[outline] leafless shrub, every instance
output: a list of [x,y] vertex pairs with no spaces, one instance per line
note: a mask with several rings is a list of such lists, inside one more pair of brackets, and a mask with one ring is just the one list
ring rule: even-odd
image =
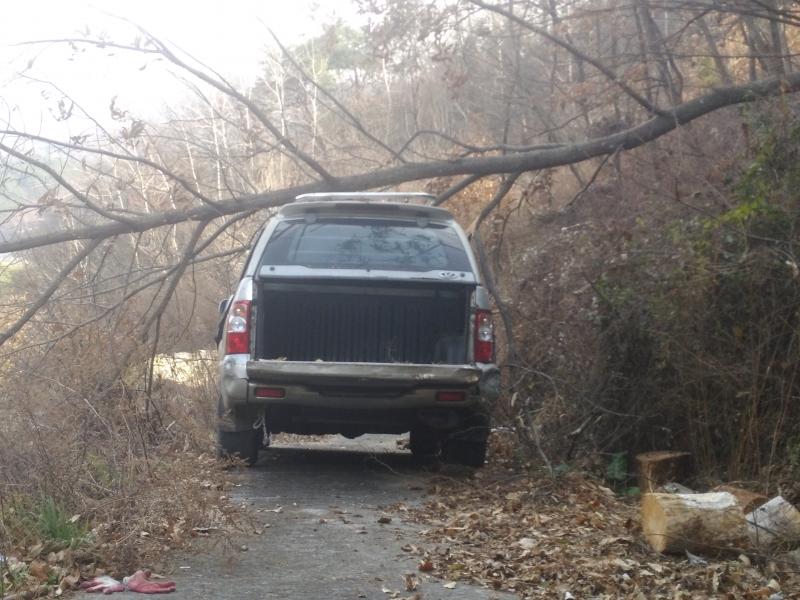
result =
[[[501,212],[516,214],[492,252],[517,259],[497,262],[504,292],[514,310],[515,336],[526,341],[516,364],[508,364],[514,403],[507,411],[522,429],[540,426],[546,453],[555,463],[572,461],[586,448],[606,453],[676,447],[693,451],[700,473],[711,478],[754,479],[786,486],[791,441],[797,439],[795,338],[793,321],[798,301],[794,272],[796,202],[786,188],[793,179],[796,142],[780,108],[750,147],[741,135],[749,115],[729,115],[729,121],[712,123],[713,135],[673,138],[648,152],[629,154],[622,164],[622,181],[607,171],[577,203],[561,195],[561,208],[548,208],[543,196],[508,202]],[[647,154],[684,158],[668,167]],[[726,146],[738,149],[720,160]]]

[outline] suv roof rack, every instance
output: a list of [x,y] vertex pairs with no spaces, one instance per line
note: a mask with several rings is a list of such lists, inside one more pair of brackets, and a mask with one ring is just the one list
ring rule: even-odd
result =
[[307,202],[342,201],[365,202],[384,202],[410,204],[420,204],[430,206],[436,201],[436,196],[432,194],[420,192],[334,192],[330,193],[324,192],[322,193],[311,193],[299,195],[295,198],[295,202],[301,203]]

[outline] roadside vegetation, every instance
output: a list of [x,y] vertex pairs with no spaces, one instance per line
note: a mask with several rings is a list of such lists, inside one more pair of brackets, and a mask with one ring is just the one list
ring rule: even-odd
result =
[[[618,174],[611,173],[565,214],[534,214],[522,226],[509,217],[506,237],[492,252],[524,257],[514,268],[516,279],[505,287],[518,339],[535,341],[519,354],[517,395],[524,405],[520,417],[541,428],[543,449],[553,465],[569,464],[579,456],[596,456],[600,474],[606,466],[628,473],[636,451],[679,448],[693,452],[697,481],[745,481],[798,499],[796,449],[799,424],[796,319],[800,301],[796,260],[798,206],[793,191],[798,174],[795,157],[798,150],[794,107],[764,107],[761,116],[773,115],[752,128],[748,147],[738,147],[736,132],[716,122],[718,142],[703,141],[707,128],[687,132],[702,155],[683,168],[657,161],[678,151],[668,147],[654,157],[633,156]],[[724,143],[740,148],[721,169]],[[535,235],[546,249],[529,248],[527,235]],[[544,302],[553,310],[538,311]],[[649,186],[649,177],[661,179]]]
[[[247,522],[226,496],[232,486],[231,475],[215,457],[212,433],[213,410],[202,382],[210,379],[209,368],[202,360],[195,361],[194,380],[190,387],[156,379],[149,395],[138,389],[147,361],[140,361],[141,373],[131,367],[98,390],[98,376],[112,377],[110,360],[92,344],[98,334],[74,339],[78,344],[69,355],[30,351],[13,355],[0,376],[4,393],[0,405],[4,419],[0,429],[0,459],[3,487],[0,496],[0,589],[7,593],[34,588],[44,593],[70,589],[80,579],[106,573],[121,577],[144,565],[159,571],[166,569],[165,552],[214,533],[223,544],[227,534]],[[138,354],[131,352],[132,364]],[[36,359],[35,367],[26,361]]]
[[[53,140],[3,116],[0,161],[0,584],[2,594],[37,586],[69,588],[79,577],[157,565],[167,549],[243,522],[228,496],[230,476],[216,459],[213,436],[216,402],[213,346],[218,302],[229,294],[252,238],[273,208],[302,192],[391,188],[431,191],[470,233],[494,297],[505,392],[494,410],[501,440],[493,459],[507,474],[489,471],[489,496],[468,482],[470,503],[452,524],[434,509],[429,535],[469,549],[479,534],[507,541],[519,555],[455,567],[428,549],[438,573],[521,591],[578,563],[544,556],[534,570],[516,570],[507,561],[537,562],[518,531],[500,532],[513,520],[544,527],[543,515],[564,532],[580,512],[608,513],[587,538],[611,550],[617,571],[584,577],[574,593],[647,594],[644,568],[665,590],[680,578],[693,578],[686,593],[765,597],[765,580],[785,581],[766,561],[681,569],[645,558],[635,527],[633,457],[643,450],[687,449],[695,459],[691,484],[702,490],[728,481],[800,504],[800,350],[799,165],[800,141],[797,61],[800,17],[793,3],[562,1],[488,4],[481,1],[430,3],[393,1],[363,4],[365,29],[332,22],[318,38],[296,46],[274,38],[258,79],[239,89],[167,44],[133,27],[129,41],[88,36],[35,49],[77,60],[103,60],[108,49],[137,56],[149,70],[165,64],[188,82],[186,103],[167,108],[159,122],[136,115],[108,92],[109,115],[93,122],[65,92],[48,89],[51,114],[85,128],[87,134]],[[189,372],[166,373],[163,363],[178,352],[197,356]]]

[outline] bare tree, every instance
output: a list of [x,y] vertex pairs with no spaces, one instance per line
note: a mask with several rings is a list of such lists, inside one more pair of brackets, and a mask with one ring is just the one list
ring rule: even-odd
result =
[[[507,176],[570,165],[581,187],[588,184],[576,165],[596,158],[619,157],[716,110],[800,91],[800,76],[793,72],[788,30],[799,23],[794,10],[772,1],[757,4],[651,1],[594,3],[520,0],[500,4],[473,0],[446,2],[438,13],[416,3],[390,3],[376,18],[382,49],[372,48],[372,62],[351,57],[371,55],[366,41],[348,37],[351,62],[322,68],[283,45],[267,61],[263,78],[249,89],[238,89],[220,74],[139,29],[135,34],[146,41],[131,44],[91,38],[48,40],[66,47],[108,49],[166,60],[195,89],[197,105],[173,112],[171,126],[151,126],[111,103],[111,109],[124,129],[116,136],[99,126],[95,138],[53,139],[7,125],[0,130],[0,156],[7,172],[38,181],[44,194],[35,202],[15,196],[3,211],[7,225],[41,214],[58,222],[57,228],[19,231],[0,242],[0,253],[39,252],[59,245],[69,249],[54,280],[4,323],[0,344],[9,341],[58,291],[68,275],[88,260],[96,283],[111,260],[127,273],[124,286],[115,286],[116,303],[130,300],[140,276],[139,293],[150,290],[140,327],[150,331],[166,309],[188,267],[244,248],[255,225],[245,225],[253,212],[276,207],[304,192],[376,189],[460,178],[440,194],[441,203],[486,177]],[[699,84],[690,63],[709,54],[724,87]],[[729,54],[737,42],[763,67],[754,75]],[[414,44],[393,36],[381,23],[396,25],[401,19]],[[613,44],[582,34],[598,26],[614,33]],[[482,81],[492,71],[499,77],[499,89],[488,89]],[[626,46],[639,36],[644,42],[636,59]],[[742,34],[736,43],[728,38],[739,24]],[[408,19],[408,12],[417,10],[423,18]],[[387,110],[397,127],[387,128]],[[62,292],[66,298],[83,284]],[[116,240],[113,251],[103,240]]]

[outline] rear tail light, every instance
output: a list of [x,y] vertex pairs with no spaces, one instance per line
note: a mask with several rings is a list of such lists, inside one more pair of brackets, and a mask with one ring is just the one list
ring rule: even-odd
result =
[[246,354],[250,352],[250,326],[249,322],[250,316],[250,306],[251,302],[248,300],[234,301],[230,310],[226,325],[226,354]]
[[285,388],[277,388],[261,387],[255,389],[255,398],[280,399],[285,398]]
[[464,401],[466,398],[466,393],[463,391],[439,391],[436,395],[436,400],[444,402],[455,402]]
[[474,358],[476,362],[483,363],[489,363],[493,361],[494,357],[494,329],[491,311],[487,310],[477,310],[475,313],[475,329]]

